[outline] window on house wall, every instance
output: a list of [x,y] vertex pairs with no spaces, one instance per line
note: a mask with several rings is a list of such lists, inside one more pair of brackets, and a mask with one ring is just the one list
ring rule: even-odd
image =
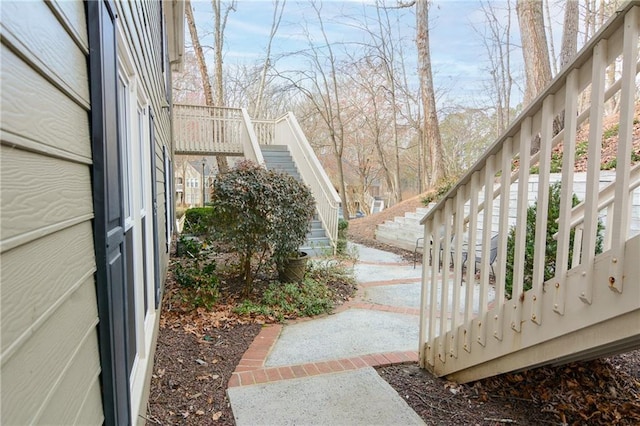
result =
[[118,81],[117,85],[118,99],[118,119],[119,135],[121,147],[121,158],[123,181],[123,206],[125,221],[125,230],[131,227],[132,223],[131,214],[131,207],[132,203],[131,196],[131,175],[132,171],[130,150],[131,152],[130,125],[128,117],[130,100],[129,91],[129,86],[130,82],[121,62],[118,68]]

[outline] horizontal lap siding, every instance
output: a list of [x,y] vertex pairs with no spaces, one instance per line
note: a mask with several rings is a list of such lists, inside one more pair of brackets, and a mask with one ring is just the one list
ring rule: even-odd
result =
[[88,113],[90,103],[86,55],[88,51],[85,11],[82,2],[0,2],[2,43],[0,54],[1,99],[3,112],[0,124],[0,173],[2,195],[0,199],[1,324],[0,364],[2,379],[0,424],[24,424],[34,422],[64,424],[99,424],[103,421],[99,380],[100,367],[96,326],[98,320],[94,276],[95,267],[92,224],[93,210],[90,169],[91,153]]

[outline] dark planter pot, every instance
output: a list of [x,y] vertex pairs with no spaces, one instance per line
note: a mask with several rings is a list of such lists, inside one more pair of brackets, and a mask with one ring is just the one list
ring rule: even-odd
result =
[[304,252],[298,252],[298,257],[289,258],[282,268],[279,272],[279,280],[284,283],[301,283],[304,278],[306,273],[307,263],[309,256]]

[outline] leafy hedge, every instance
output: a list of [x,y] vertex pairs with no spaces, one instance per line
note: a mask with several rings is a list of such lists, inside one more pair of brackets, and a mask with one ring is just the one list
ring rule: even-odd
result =
[[211,234],[213,226],[213,220],[214,212],[212,207],[199,207],[188,209],[186,212],[185,222],[183,232],[184,234],[188,234],[202,236]]

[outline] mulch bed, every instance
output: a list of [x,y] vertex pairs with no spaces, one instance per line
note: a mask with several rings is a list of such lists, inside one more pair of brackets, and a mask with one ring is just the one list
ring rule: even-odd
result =
[[614,357],[553,367],[542,367],[519,373],[506,374],[467,384],[458,384],[437,378],[415,365],[402,365],[379,368],[378,372],[428,424],[473,424],[484,425],[513,424],[535,425],[546,424],[635,425],[640,423],[640,349]]
[[228,381],[244,353],[261,329],[261,324],[238,324],[212,329],[210,333],[200,337],[191,332],[186,332],[184,326],[178,324],[165,325],[161,330],[156,351],[147,418],[147,424],[178,425],[201,425],[205,424],[234,425],[235,423],[226,391]]

